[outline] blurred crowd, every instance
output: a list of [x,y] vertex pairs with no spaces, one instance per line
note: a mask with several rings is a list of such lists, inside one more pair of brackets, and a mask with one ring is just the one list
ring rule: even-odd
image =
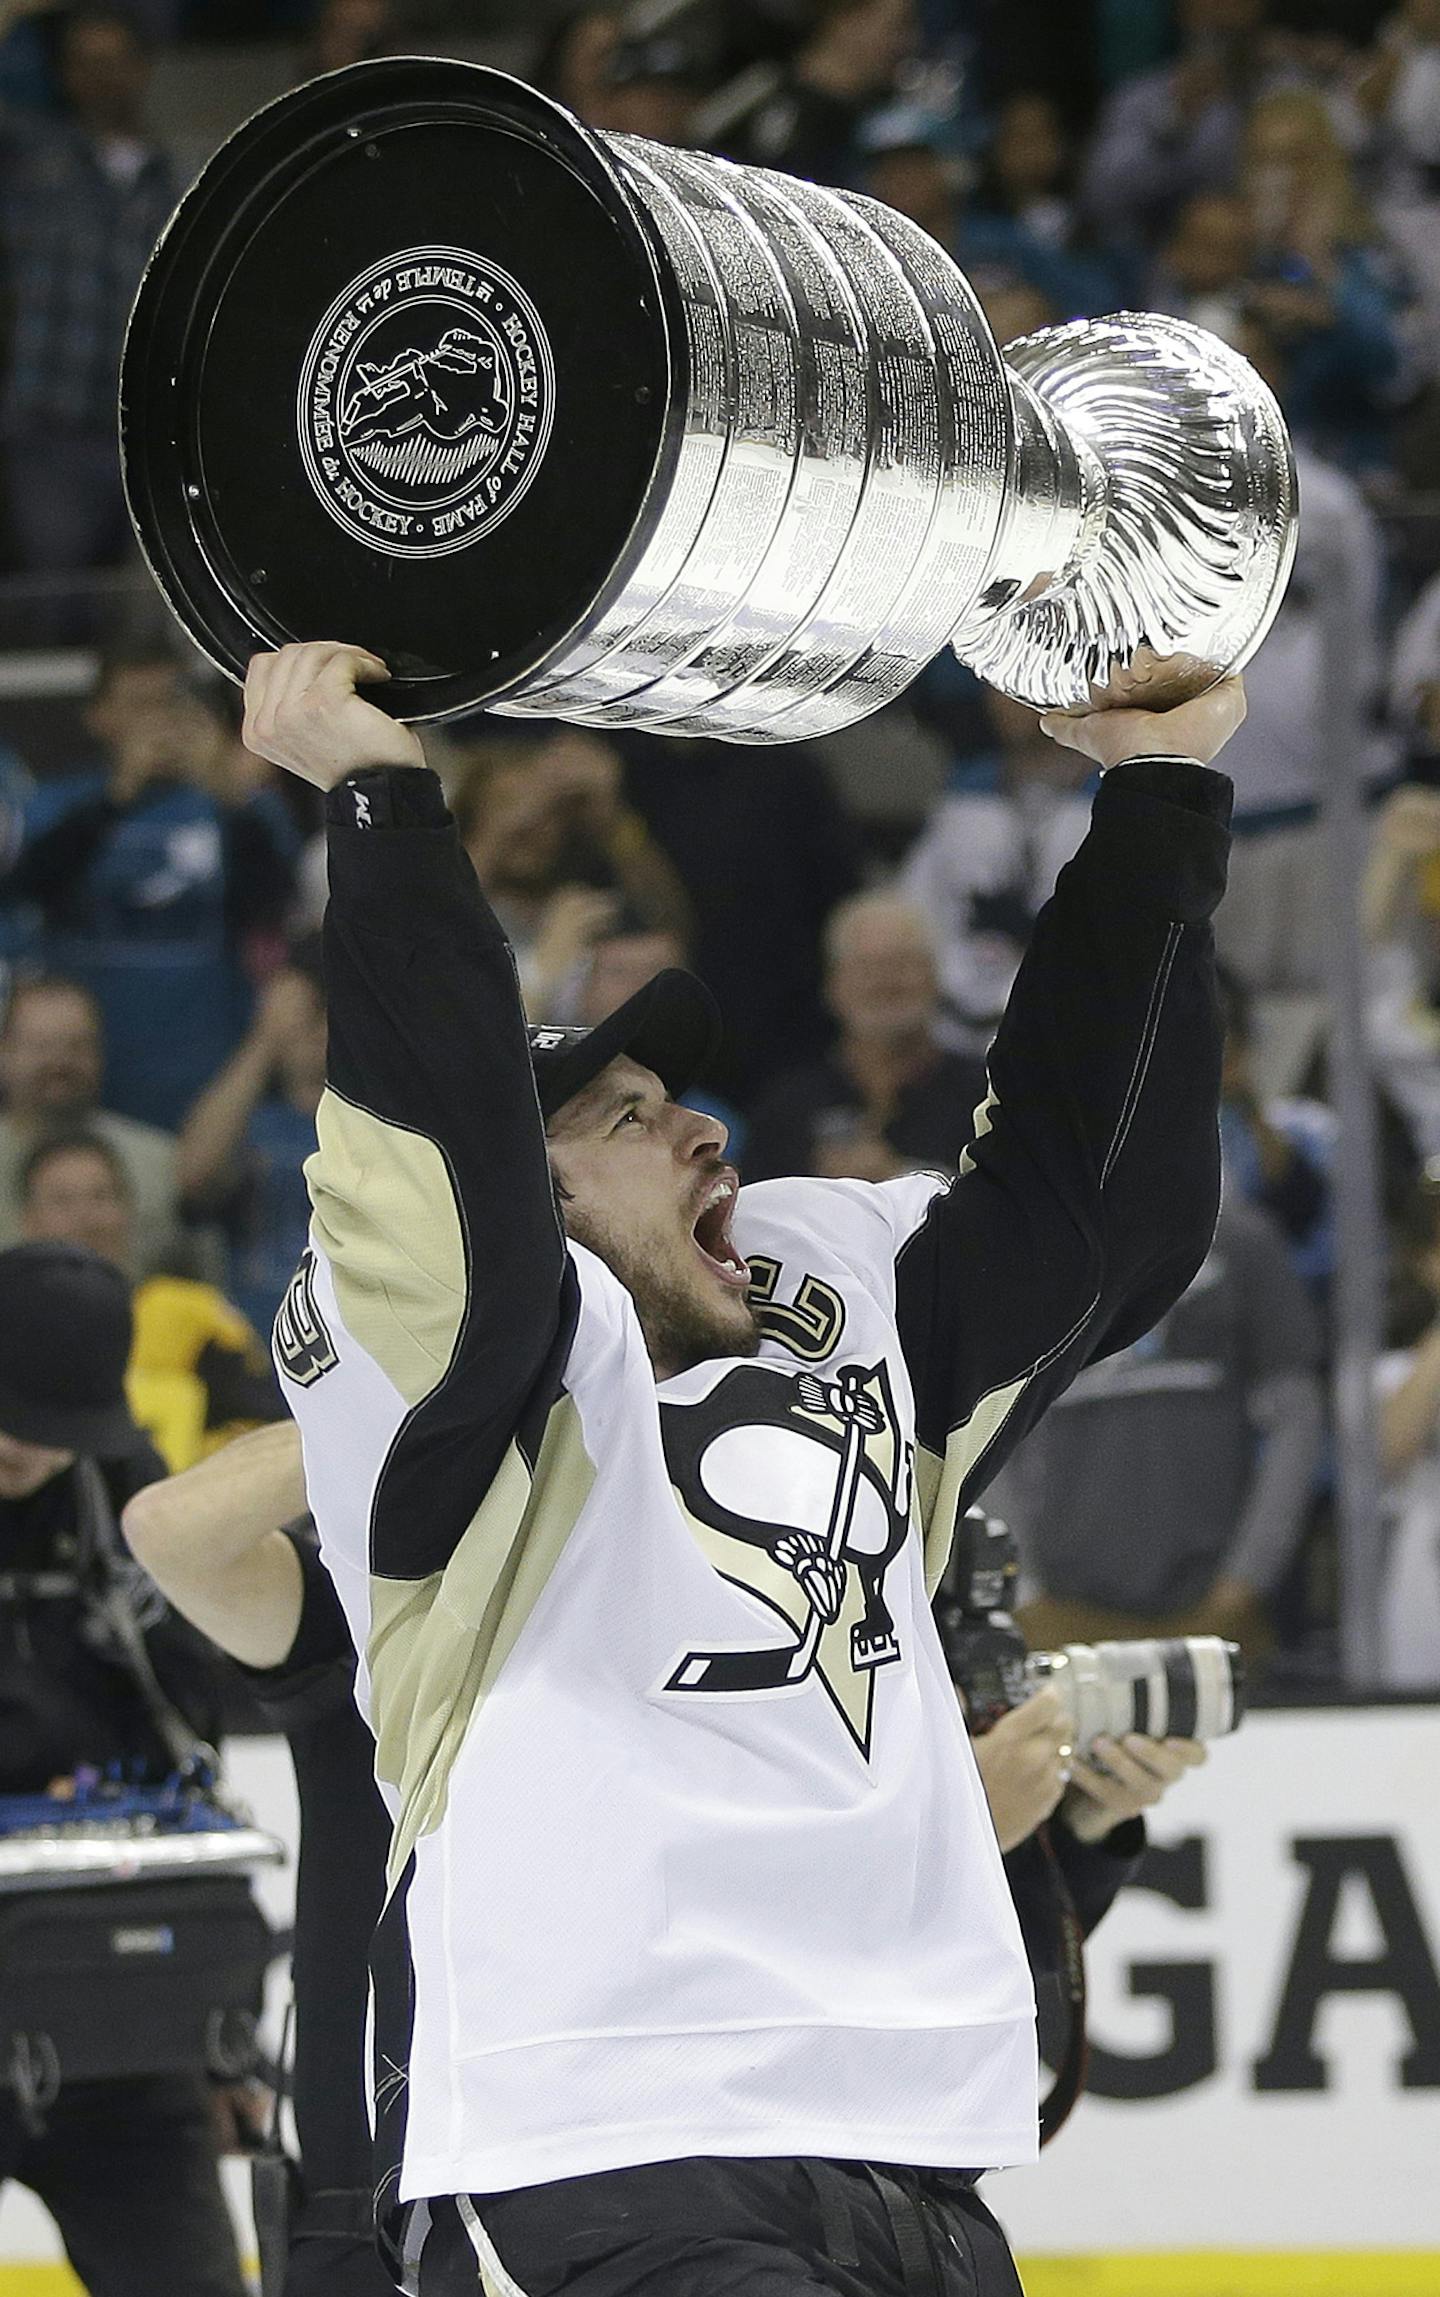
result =
[[[119,340],[138,274],[196,155],[168,145],[151,102],[156,68],[211,41],[270,43],[295,77],[392,50],[530,46],[530,75],[593,126],[687,144],[865,191],[911,214],[961,261],[1001,341],[1057,321],[1138,305],[1190,317],[1236,344],[1272,383],[1293,425],[1304,509],[1296,577],[1249,675],[1249,718],[1225,754],[1238,791],[1232,886],[1218,920],[1225,1010],[1225,1209],[1210,1260],[1158,1331],[1080,1378],[993,1495],[1020,1535],[1031,1639],[1184,1630],[1234,1634],[1277,1684],[1334,1673],[1336,1620],[1331,1362],[1339,1142],[1328,1077],[1329,919],[1320,819],[1329,775],[1343,770],[1365,802],[1369,855],[1358,897],[1390,1258],[1378,1403],[1385,1510],[1385,1671],[1394,1687],[1440,1691],[1440,121],[1440,0],[1404,0],[1391,12],[1334,0],[713,0],[580,9],[544,25],[496,7],[356,0],[164,0],[65,8],[0,0],[0,603],[54,577],[58,636],[96,641],[75,576],[121,564],[131,548],[112,441]],[[477,872],[510,937],[534,1019],[594,1022],[664,965],[693,965],[725,1009],[726,1048],[704,1086],[749,1179],[791,1173],[878,1179],[959,1156],[985,1093],[985,1054],[1035,917],[1088,821],[1084,764],[950,661],[836,754],[469,722],[432,745]],[[37,772],[22,743],[0,752],[0,952],[11,984],[0,1040],[0,1237],[87,1243],[136,1285],[131,1405],[173,1467],[279,1411],[263,1341],[306,1230],[303,1175],[324,1068],[323,854],[313,816],[240,745],[234,698],[163,641],[104,646],[72,756]],[[921,746],[929,778],[917,803],[880,796],[896,741]],[[1344,629],[1354,751],[1334,764],[1335,630]]]

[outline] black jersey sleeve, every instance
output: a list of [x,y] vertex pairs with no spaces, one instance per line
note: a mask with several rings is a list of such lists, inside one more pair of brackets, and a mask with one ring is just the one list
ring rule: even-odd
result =
[[316,1252],[324,1255],[346,1330],[407,1408],[379,1467],[369,1503],[370,1569],[389,1578],[418,1579],[444,1567],[495,1476],[558,1336],[567,1263],[550,1177],[512,953],[484,897],[432,772],[391,768],[355,774],[326,801],[330,891],[324,931],[329,1027],[328,1083],[317,1126],[320,1147],[310,1169]]
[[990,1090],[956,1180],[932,1196],[897,1251],[897,1320],[916,1395],[920,1493],[936,1549],[1009,1451],[1084,1364],[1144,1334],[1183,1291],[1208,1251],[1218,1210],[1220,1030],[1209,919],[1224,889],[1231,790],[1227,777],[1189,760],[1152,758],[1117,766],[1102,781],[1087,838],[1039,918],[988,1061]]

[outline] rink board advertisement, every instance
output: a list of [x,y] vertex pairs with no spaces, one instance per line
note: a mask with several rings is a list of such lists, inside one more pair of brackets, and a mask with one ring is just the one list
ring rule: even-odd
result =
[[[1289,2297],[1417,2297],[1440,2286],[1440,1706],[1255,1715],[1173,1794],[1151,1827],[1156,1850],[1142,1880],[1109,1915],[1089,1950],[1093,2064],[1090,2094],[1036,2169],[995,2175],[985,2189],[1025,2262],[1028,2297],[1242,2297],[1283,2289]],[[12,2188],[0,2210],[0,2297],[70,2290],[42,2213]],[[295,1804],[282,1743],[238,1742],[230,1752],[230,1781],[260,1824],[294,1841]],[[288,1921],[290,1874],[266,1877],[260,1892],[273,1921]],[[240,2207],[243,2173],[230,2185]]]

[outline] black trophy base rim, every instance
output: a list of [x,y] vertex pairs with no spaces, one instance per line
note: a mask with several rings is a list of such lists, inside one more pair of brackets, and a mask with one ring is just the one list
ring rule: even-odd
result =
[[686,380],[674,289],[648,223],[597,143],[564,111],[508,75],[443,59],[400,58],[354,66],[303,85],[256,115],[221,148],[178,208],[148,267],[132,315],[121,369],[120,430],[126,494],[142,549],[171,610],[204,654],[237,679],[255,651],[302,639],[345,639],[383,656],[393,676],[373,697],[394,717],[447,718],[517,695],[604,613],[637,565],[677,449]]

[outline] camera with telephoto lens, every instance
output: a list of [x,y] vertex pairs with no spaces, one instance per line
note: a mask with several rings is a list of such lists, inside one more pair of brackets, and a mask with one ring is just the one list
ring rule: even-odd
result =
[[934,1608],[949,1671],[965,1699],[969,1728],[977,1736],[1039,1688],[1050,1685],[1059,1697],[1077,1754],[1086,1755],[1098,1736],[1122,1737],[1127,1733],[1208,1740],[1237,1729],[1245,1708],[1244,1662],[1238,1645],[1211,1635],[1066,1645],[1058,1651],[1031,1652],[1009,1613],[1018,1566],[1014,1539],[1003,1522],[975,1506],[963,1516]]

